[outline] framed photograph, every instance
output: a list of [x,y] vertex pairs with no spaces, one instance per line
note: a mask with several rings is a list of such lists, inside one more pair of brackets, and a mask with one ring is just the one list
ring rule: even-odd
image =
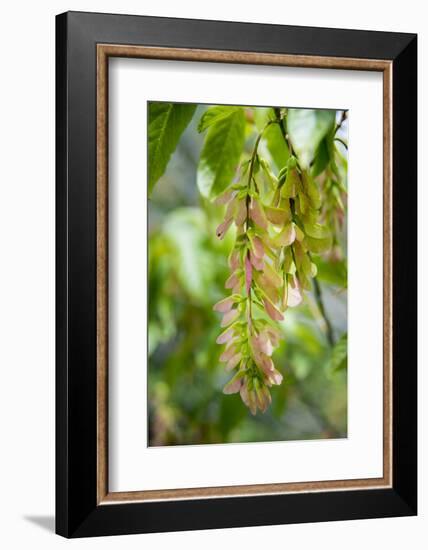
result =
[[76,537],[414,515],[417,510],[416,326],[417,318],[416,269],[417,36],[409,34],[69,12],[56,17],[57,214],[56,529],[61,536]]

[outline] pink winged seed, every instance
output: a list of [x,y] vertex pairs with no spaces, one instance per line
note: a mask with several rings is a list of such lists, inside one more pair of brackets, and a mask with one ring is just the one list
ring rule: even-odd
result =
[[230,255],[229,260],[229,265],[232,270],[235,270],[239,268],[239,252],[238,250],[234,250]]
[[237,191],[231,190],[229,190],[218,196],[214,202],[214,204],[219,205],[224,205],[228,203],[235,195]]
[[289,246],[295,241],[296,237],[296,232],[293,224],[291,222],[285,226],[283,230],[279,233],[275,239],[276,243],[282,246]]
[[271,342],[266,332],[262,332],[257,336],[252,336],[252,344],[255,349],[263,353],[268,356],[271,356],[273,352],[273,347]]
[[263,229],[267,229],[267,221],[262,207],[258,201],[253,198],[252,197],[250,205],[250,215],[252,219],[257,225]]
[[303,298],[301,292],[300,287],[298,281],[294,278],[293,284],[288,286],[288,290],[287,305],[290,307],[295,307],[301,303]]
[[222,362],[228,362],[235,354],[236,356],[237,351],[235,346],[232,345],[224,351],[220,356],[219,360]]
[[266,298],[264,298],[263,301],[265,309],[268,314],[271,318],[272,320],[276,321],[280,321],[284,320],[284,317],[281,312],[277,310],[275,306]]
[[230,297],[225,298],[216,303],[213,307],[213,310],[221,313],[225,313],[231,310],[235,302],[235,301],[234,297],[230,296]]
[[235,320],[239,315],[239,310],[237,309],[231,309],[225,313],[221,322],[221,327],[225,327],[227,326]]
[[242,226],[244,223],[246,219],[247,215],[247,211],[244,199],[240,201],[239,200],[235,211],[234,218],[235,224],[238,226]]
[[281,373],[274,368],[272,373],[270,375],[271,380],[275,385],[279,385],[282,383],[283,377]]
[[226,394],[231,394],[238,393],[240,390],[243,382],[242,377],[236,377],[236,374],[235,377],[231,379],[232,380],[228,382],[223,389],[223,393]]
[[231,328],[223,332],[217,337],[216,342],[218,344],[224,344],[233,338],[234,334],[234,332],[233,328]]
[[254,255],[259,258],[263,258],[264,256],[264,248],[263,244],[261,240],[258,236],[256,236],[252,238],[251,242]]
[[230,218],[228,219],[227,219],[218,226],[216,230],[216,236],[221,240],[223,239],[227,231],[231,225],[233,220],[234,219]]
[[234,288],[239,282],[239,278],[236,272],[234,272],[227,280],[225,284],[225,288],[230,289]]
[[250,250],[250,259],[252,264],[255,268],[256,269],[260,271],[263,270],[264,266],[264,262],[262,258],[258,257],[254,254],[252,250]]
[[225,371],[229,371],[236,367],[240,362],[242,358],[242,354],[240,353],[238,353],[232,357],[227,363],[225,369],[227,370]]

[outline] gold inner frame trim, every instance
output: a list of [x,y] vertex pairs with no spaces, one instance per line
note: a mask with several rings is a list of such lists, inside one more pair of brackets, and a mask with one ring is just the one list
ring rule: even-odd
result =
[[[97,44],[97,251],[97,505],[106,505],[110,503],[229,497],[286,493],[386,488],[392,485],[392,278],[392,62],[383,60],[370,60],[355,58],[344,58],[196,49]],[[383,476],[379,478],[264,484],[160,490],[147,490],[123,492],[109,492],[108,483],[108,61],[109,57],[119,57],[228,63],[353,70],[376,71],[383,73],[383,248],[384,255],[383,264]]]

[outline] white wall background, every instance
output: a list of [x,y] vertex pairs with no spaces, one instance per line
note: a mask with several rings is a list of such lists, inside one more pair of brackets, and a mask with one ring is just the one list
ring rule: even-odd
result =
[[[425,292],[420,287],[419,300],[420,322],[420,424],[420,517],[411,518],[253,528],[79,540],[70,542],[53,535],[54,489],[54,15],[67,10],[81,10],[270,23],[399,31],[419,33],[419,82],[420,230],[419,249],[421,254],[425,243],[423,213],[428,210],[427,195],[422,186],[426,173],[421,159],[425,150],[426,110],[421,100],[425,91],[428,25],[423,2],[412,0],[405,2],[356,0],[352,2],[308,0],[301,2],[266,0],[257,3],[246,0],[203,2],[195,0],[158,0],[151,2],[100,0],[87,2],[72,0],[25,2],[16,1],[3,4],[0,20],[1,59],[0,110],[0,364],[1,372],[0,395],[0,545],[9,550],[24,548],[60,548],[71,544],[75,548],[138,548],[144,545],[154,550],[169,547],[192,549],[244,546],[249,550],[269,546],[305,549],[313,547],[346,550],[380,544],[389,550],[410,546],[414,550],[425,548],[428,533],[427,480],[423,465],[426,460],[426,429],[427,407],[422,398],[428,389],[423,367],[425,352],[423,338],[422,312],[427,306]],[[419,263],[420,281],[427,277],[422,254]]]

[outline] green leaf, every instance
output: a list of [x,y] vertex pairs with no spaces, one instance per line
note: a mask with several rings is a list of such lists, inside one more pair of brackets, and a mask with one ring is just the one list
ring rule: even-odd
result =
[[174,151],[183,132],[190,122],[196,109],[196,105],[161,102],[150,102],[148,109],[148,193],[150,195],[156,183],[165,171],[171,156]]
[[240,108],[236,106],[229,106],[215,105],[217,106],[210,107],[204,112],[200,120],[197,128],[199,133],[203,132],[205,130],[209,127],[223,119],[224,119],[230,116]]
[[338,371],[343,370],[347,368],[347,359],[348,355],[347,350],[347,333],[344,333],[341,337],[336,343],[332,351],[331,360],[331,366],[334,371]]
[[287,164],[289,153],[288,148],[280,129],[278,124],[270,124],[270,126],[265,130],[264,134],[264,138],[269,152],[278,170]]
[[301,165],[307,168],[312,160],[319,145],[323,139],[331,129],[335,123],[335,116],[336,112],[333,110],[289,109],[287,116],[287,128],[293,146],[297,153]]
[[326,138],[323,138],[318,147],[316,151],[315,156],[314,162],[312,168],[312,176],[315,177],[319,175],[320,173],[324,171],[328,164],[330,159],[329,152],[329,147]]
[[231,182],[235,174],[243,148],[245,139],[245,118],[243,109],[239,108],[228,117],[220,119],[210,127],[206,136],[198,167],[197,176],[197,182],[200,193],[207,198],[214,198],[220,194]]

